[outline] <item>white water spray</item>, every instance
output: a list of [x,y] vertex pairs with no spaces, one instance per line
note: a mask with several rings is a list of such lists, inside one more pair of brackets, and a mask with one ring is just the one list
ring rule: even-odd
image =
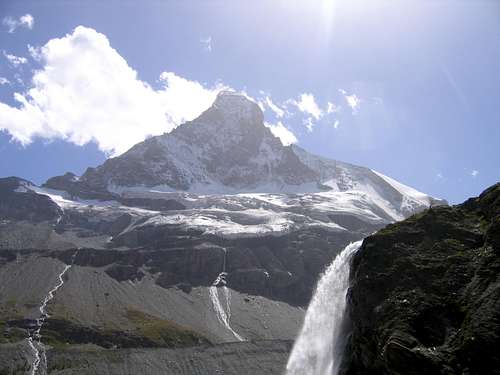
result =
[[[221,273],[217,277],[209,289],[210,298],[218,319],[226,329],[230,331],[235,338],[240,341],[244,341],[244,338],[237,333],[230,325],[231,312],[230,303],[230,290],[226,286],[226,280],[227,272],[225,271],[226,267],[226,259],[227,253],[225,248],[223,248],[224,253],[223,268]],[[221,290],[225,301],[225,309],[219,294],[219,290]]]
[[348,245],[334,260],[321,277],[317,285],[315,293],[307,310],[303,326],[293,348],[286,367],[286,375],[336,375],[338,371],[343,349],[341,333],[345,319],[346,297],[349,284],[349,262],[351,255],[360,247],[362,240]]
[[46,374],[47,366],[45,347],[41,341],[41,330],[47,318],[50,317],[46,310],[48,303],[55,297],[55,293],[63,286],[64,282],[63,278],[65,274],[73,265],[77,252],[75,252],[72,257],[71,264],[65,266],[61,273],[59,273],[57,283],[48,293],[44,298],[39,308],[40,316],[36,321],[36,328],[30,335],[28,339],[28,343],[34,354],[33,364],[31,370],[31,375],[42,374]]

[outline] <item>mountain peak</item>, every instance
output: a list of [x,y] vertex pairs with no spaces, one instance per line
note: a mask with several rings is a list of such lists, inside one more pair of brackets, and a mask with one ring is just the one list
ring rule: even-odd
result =
[[258,105],[244,94],[227,90],[219,92],[213,105],[209,110],[215,111],[222,115],[225,121],[234,122],[234,121],[241,122],[241,121],[250,122],[256,125],[263,124],[264,114]]
[[398,219],[432,203],[428,197],[403,186],[368,169],[312,155],[298,147],[285,147],[264,124],[262,111],[258,105],[244,94],[231,91],[220,91],[212,106],[195,119],[179,126],[170,133],[150,138],[136,145],[121,156],[107,160],[104,164],[96,168],[88,169],[80,179],[70,175],[50,179],[45,186],[74,192],[80,196],[108,199],[109,195],[152,188],[166,192],[189,192],[197,194],[229,194],[251,192],[270,193],[333,192],[354,191],[374,198],[383,202],[389,202],[379,215],[388,220]]
[[221,90],[218,94],[214,103],[214,106],[218,107],[233,106],[248,106],[257,105],[252,100],[242,93],[237,92],[229,90]]

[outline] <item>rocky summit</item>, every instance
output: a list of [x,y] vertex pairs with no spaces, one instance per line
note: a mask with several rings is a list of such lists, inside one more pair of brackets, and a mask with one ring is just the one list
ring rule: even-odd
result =
[[352,331],[342,373],[351,375],[358,374],[500,374],[500,358],[498,347],[500,335],[500,184],[496,184],[477,197],[457,206],[432,208],[399,223],[390,225],[364,240],[362,247],[353,260],[351,272],[352,278],[348,302]]
[[[125,370],[145,374],[242,374],[281,374],[292,342],[300,327],[318,277],[342,248],[393,222],[444,202],[419,192],[373,170],[313,155],[296,146],[284,146],[264,124],[262,110],[245,96],[223,91],[211,107],[194,120],[181,125],[170,133],[150,138],[80,176],[70,173],[50,178],[42,187],[16,177],[0,179],[0,373],[46,372],[50,374],[122,374]],[[246,361],[245,372],[240,371],[239,361]]]

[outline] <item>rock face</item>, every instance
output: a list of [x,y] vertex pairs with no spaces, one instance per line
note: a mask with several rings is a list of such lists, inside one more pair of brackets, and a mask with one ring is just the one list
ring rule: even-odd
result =
[[62,212],[58,205],[53,202],[48,196],[37,194],[28,188],[34,185],[28,181],[16,177],[0,178],[0,219],[21,220],[26,220],[36,222],[54,220],[61,216]]
[[488,189],[477,198],[471,199],[458,206],[433,208],[399,223],[390,225],[364,241],[352,264],[352,285],[348,300],[352,331],[343,369],[343,374],[500,374],[500,355],[498,349],[500,341],[500,183]]

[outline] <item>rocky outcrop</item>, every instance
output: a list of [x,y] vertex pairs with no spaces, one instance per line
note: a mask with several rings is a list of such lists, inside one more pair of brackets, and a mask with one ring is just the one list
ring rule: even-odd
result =
[[[43,187],[67,192],[70,197],[77,197],[85,199],[110,200],[114,198],[115,196],[107,191],[106,187],[102,185],[89,184],[86,180],[80,180],[75,174],[68,172],[63,175],[50,178],[43,184]],[[92,168],[88,169],[92,171]]]
[[[118,244],[136,248],[131,250],[99,249],[80,249],[74,260],[75,265],[86,267],[104,268],[107,275],[118,281],[129,281],[141,280],[145,269],[154,276],[157,284],[164,288],[180,288],[187,291],[196,286],[210,286],[221,272],[227,271],[227,286],[240,292],[263,296],[277,300],[284,301],[295,306],[307,306],[310,299],[318,276],[339,250],[351,241],[358,240],[360,235],[346,232],[333,234],[318,228],[295,232],[282,236],[266,236],[255,238],[243,238],[225,239],[214,236],[205,236],[195,231],[185,231],[180,228],[149,227],[139,232],[130,232],[118,237]],[[57,251],[49,253],[51,257],[56,257],[67,264],[71,263],[75,248],[63,252]]]
[[458,206],[433,208],[399,223],[390,225],[376,234],[367,238],[353,260],[351,273],[352,285],[348,299],[349,313],[352,323],[352,332],[344,362],[343,373],[351,375],[364,374],[500,374],[500,355],[498,350],[500,336],[500,183],[488,189],[477,198],[473,198]]
[[25,220],[35,222],[55,220],[62,215],[61,209],[47,196],[37,194],[26,187],[33,184],[28,181],[16,177],[0,178],[0,219],[17,220]]

